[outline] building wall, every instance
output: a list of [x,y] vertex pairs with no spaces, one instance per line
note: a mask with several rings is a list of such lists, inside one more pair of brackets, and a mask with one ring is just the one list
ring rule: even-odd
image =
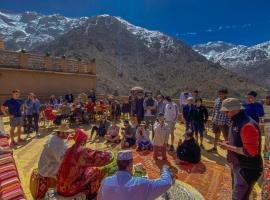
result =
[[0,103],[9,96],[12,90],[17,89],[21,90],[21,91],[24,96],[30,92],[33,92],[42,98],[48,98],[52,93],[58,96],[66,94],[68,90],[71,90],[74,94],[82,92],[87,92],[91,89],[96,87],[96,75],[88,74],[71,73],[57,72],[41,71],[37,70],[17,69],[5,68],[0,68]]

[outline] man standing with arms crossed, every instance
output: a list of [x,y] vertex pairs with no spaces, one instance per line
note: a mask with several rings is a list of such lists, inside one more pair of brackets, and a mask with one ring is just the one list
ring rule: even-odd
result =
[[17,141],[19,142],[24,141],[26,141],[21,138],[22,126],[23,123],[22,112],[23,101],[20,98],[20,92],[19,90],[16,90],[12,91],[12,97],[4,102],[5,103],[1,106],[1,110],[5,116],[9,116],[10,122],[10,135],[11,141],[10,145],[17,145],[17,142],[16,143],[14,139],[15,135],[15,129],[17,128],[18,139]]

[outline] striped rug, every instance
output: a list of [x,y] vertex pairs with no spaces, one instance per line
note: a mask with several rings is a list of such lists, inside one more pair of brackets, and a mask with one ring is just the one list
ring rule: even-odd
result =
[[[8,153],[0,155],[0,199],[3,200],[21,200],[25,199],[21,184],[13,156],[11,153]],[[3,147],[9,147],[8,143],[8,139],[4,137],[0,138],[0,146]]]

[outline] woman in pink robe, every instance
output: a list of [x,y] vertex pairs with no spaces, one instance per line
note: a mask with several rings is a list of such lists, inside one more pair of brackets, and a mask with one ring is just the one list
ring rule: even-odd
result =
[[57,191],[61,196],[68,197],[73,196],[83,191],[87,195],[94,194],[98,191],[100,184],[104,176],[98,168],[109,163],[111,159],[111,155],[109,152],[105,152],[93,150],[89,148],[83,147],[87,141],[87,137],[86,133],[79,129],[77,129],[74,137],[75,143],[73,146],[66,151],[63,161],[58,172],[57,179]]

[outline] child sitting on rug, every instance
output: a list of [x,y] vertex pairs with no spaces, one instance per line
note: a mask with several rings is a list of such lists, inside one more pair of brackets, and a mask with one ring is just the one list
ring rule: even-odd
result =
[[185,138],[183,142],[180,139],[179,144],[179,145],[177,149],[177,158],[180,160],[177,160],[177,164],[178,164],[182,161],[183,161],[191,163],[199,163],[201,159],[201,151],[199,146],[193,136],[193,132],[191,131],[186,131],[186,132],[184,135]]
[[144,121],[142,121],[140,125],[138,127],[136,131],[136,137],[137,151],[148,150],[152,150],[152,148],[153,148],[149,137],[150,133],[149,130],[146,129],[146,122]]

